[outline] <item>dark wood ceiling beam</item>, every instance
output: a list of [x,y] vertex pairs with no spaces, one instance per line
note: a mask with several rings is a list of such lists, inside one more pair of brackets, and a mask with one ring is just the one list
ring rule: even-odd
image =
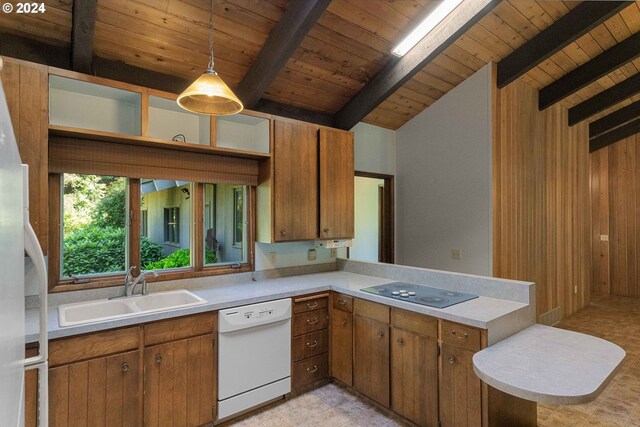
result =
[[539,109],[543,110],[561,100],[592,83],[598,79],[619,68],[625,64],[640,56],[640,32],[629,37],[593,59],[575,69],[558,80],[540,90],[539,95]]
[[305,0],[303,1],[291,1],[280,20],[273,29],[251,67],[241,81],[236,92],[246,108],[253,108],[263,95],[307,34],[315,24],[332,0]]
[[46,44],[39,41],[8,33],[0,32],[0,55],[65,69],[71,69],[70,55],[70,51],[68,47]]
[[601,135],[590,140],[589,147],[590,152],[593,152],[613,144],[623,139],[631,136],[640,133],[640,119],[637,119],[623,126],[617,128],[607,133]]
[[593,138],[629,122],[637,118],[640,118],[640,101],[637,101],[629,105],[616,111],[589,124],[589,132],[590,138]]
[[434,29],[431,34],[423,39],[412,49],[400,59],[393,59],[366,84],[334,117],[334,126],[343,129],[350,129],[354,126],[386,99],[415,75],[497,5],[501,0],[476,0],[468,2],[463,2],[443,23]]
[[634,3],[633,2],[623,1],[584,1],[560,18],[553,24],[542,31],[508,56],[499,62],[497,70],[497,87],[502,88],[535,67],[540,63],[562,49],[624,8]]
[[73,2],[72,17],[71,50],[71,60],[73,70],[84,73],[90,73],[91,69],[93,53],[93,45],[95,30],[97,4],[97,0],[76,0]]
[[628,98],[640,93],[640,72],[612,87],[592,97],[569,109],[569,125],[572,126]]

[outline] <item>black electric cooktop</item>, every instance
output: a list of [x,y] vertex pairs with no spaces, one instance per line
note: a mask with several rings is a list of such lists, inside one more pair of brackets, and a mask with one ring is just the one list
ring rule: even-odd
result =
[[473,299],[479,296],[471,294],[451,291],[431,287],[400,282],[390,283],[362,289],[360,290],[385,297],[409,302],[422,305],[438,308],[444,308]]

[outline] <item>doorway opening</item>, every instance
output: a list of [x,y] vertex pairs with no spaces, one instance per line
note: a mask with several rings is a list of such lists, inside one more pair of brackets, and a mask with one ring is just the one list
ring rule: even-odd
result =
[[390,263],[394,263],[394,177],[390,175],[355,171],[355,236],[352,247],[348,248],[347,257],[358,260]]

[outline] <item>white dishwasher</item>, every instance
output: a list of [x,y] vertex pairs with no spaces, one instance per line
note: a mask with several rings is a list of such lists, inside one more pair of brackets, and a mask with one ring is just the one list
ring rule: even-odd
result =
[[218,398],[218,419],[223,420],[233,415],[273,400],[291,391],[291,298],[226,309],[219,311]]

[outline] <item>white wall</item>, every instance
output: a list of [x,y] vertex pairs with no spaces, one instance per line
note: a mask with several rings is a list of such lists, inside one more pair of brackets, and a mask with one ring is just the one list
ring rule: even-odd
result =
[[351,129],[354,133],[354,155],[355,171],[361,171],[372,172],[390,175],[394,175],[396,168],[396,133],[397,132],[361,122]]
[[350,258],[357,260],[370,261],[377,262],[379,257],[378,251],[379,237],[379,186],[384,186],[384,180],[380,179],[363,177],[355,177],[355,237],[353,240],[353,245],[350,249]]
[[[400,264],[491,276],[492,271],[491,212],[492,187],[491,158],[491,66],[485,66],[397,131],[396,156],[396,262]],[[451,260],[451,249],[461,249],[462,260]]]

